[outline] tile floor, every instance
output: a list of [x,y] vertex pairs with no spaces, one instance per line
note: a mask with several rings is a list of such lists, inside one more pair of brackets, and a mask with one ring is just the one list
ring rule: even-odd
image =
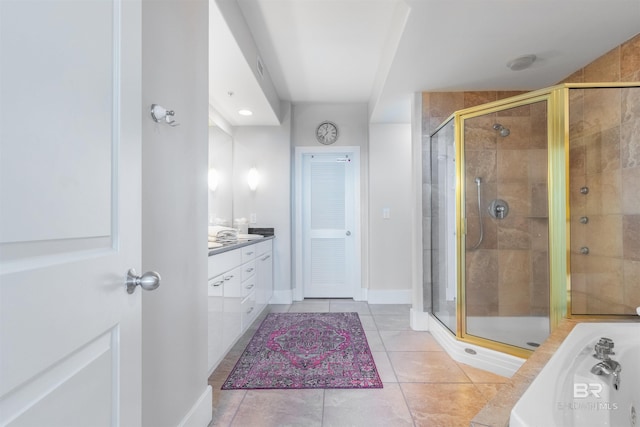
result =
[[[347,300],[320,300],[307,300],[289,305],[270,305],[226,356],[208,380],[213,388],[213,426],[265,427],[270,426],[386,426],[427,426],[431,427],[460,426],[468,427],[471,419],[508,379],[453,361],[428,332],[412,331],[409,326],[409,305],[375,305]],[[384,389],[344,390],[333,389],[315,390],[239,390],[223,391],[219,389],[268,311],[275,312],[358,312],[380,375],[384,385]]]

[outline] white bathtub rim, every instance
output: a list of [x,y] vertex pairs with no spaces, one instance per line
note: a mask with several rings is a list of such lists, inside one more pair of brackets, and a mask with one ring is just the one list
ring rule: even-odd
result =
[[[538,375],[532,382],[511,410],[509,427],[525,427],[541,425],[552,427],[558,425],[555,421],[556,410],[552,410],[557,404],[557,389],[564,383],[569,372],[568,366],[573,365],[573,360],[588,344],[597,342],[600,337],[607,336],[613,336],[624,333],[624,329],[629,329],[632,334],[635,327],[640,329],[640,325],[636,322],[590,322],[577,324],[554,353]],[[551,390],[545,383],[550,380],[554,381]],[[614,328],[619,328],[617,333],[613,333]]]

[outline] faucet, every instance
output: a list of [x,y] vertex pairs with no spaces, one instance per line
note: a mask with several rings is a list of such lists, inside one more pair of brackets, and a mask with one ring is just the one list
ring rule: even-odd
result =
[[619,363],[611,359],[607,359],[597,363],[591,369],[591,373],[598,375],[604,375],[612,377],[612,384],[615,390],[618,390],[620,385],[620,377],[621,367]]
[[591,373],[601,376],[603,375],[612,377],[612,384],[614,389],[618,391],[620,384],[620,377],[621,367],[619,363],[611,359],[609,356],[615,354],[612,350],[614,348],[614,344],[612,340],[603,336],[595,346],[595,352],[594,357],[601,360],[591,368]]

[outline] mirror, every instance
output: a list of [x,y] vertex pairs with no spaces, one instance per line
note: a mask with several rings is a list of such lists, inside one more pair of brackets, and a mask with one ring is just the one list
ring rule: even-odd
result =
[[225,132],[220,128],[216,126],[209,126],[209,196],[208,201],[209,225],[215,225],[232,226],[233,214],[233,191],[232,187],[233,161],[233,141],[232,136]]

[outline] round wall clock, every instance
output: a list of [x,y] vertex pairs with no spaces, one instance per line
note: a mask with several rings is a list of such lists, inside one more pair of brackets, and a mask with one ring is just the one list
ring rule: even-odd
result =
[[316,139],[321,143],[325,145],[329,145],[334,143],[337,141],[339,134],[337,125],[335,123],[328,121],[324,121],[319,124],[316,130]]

